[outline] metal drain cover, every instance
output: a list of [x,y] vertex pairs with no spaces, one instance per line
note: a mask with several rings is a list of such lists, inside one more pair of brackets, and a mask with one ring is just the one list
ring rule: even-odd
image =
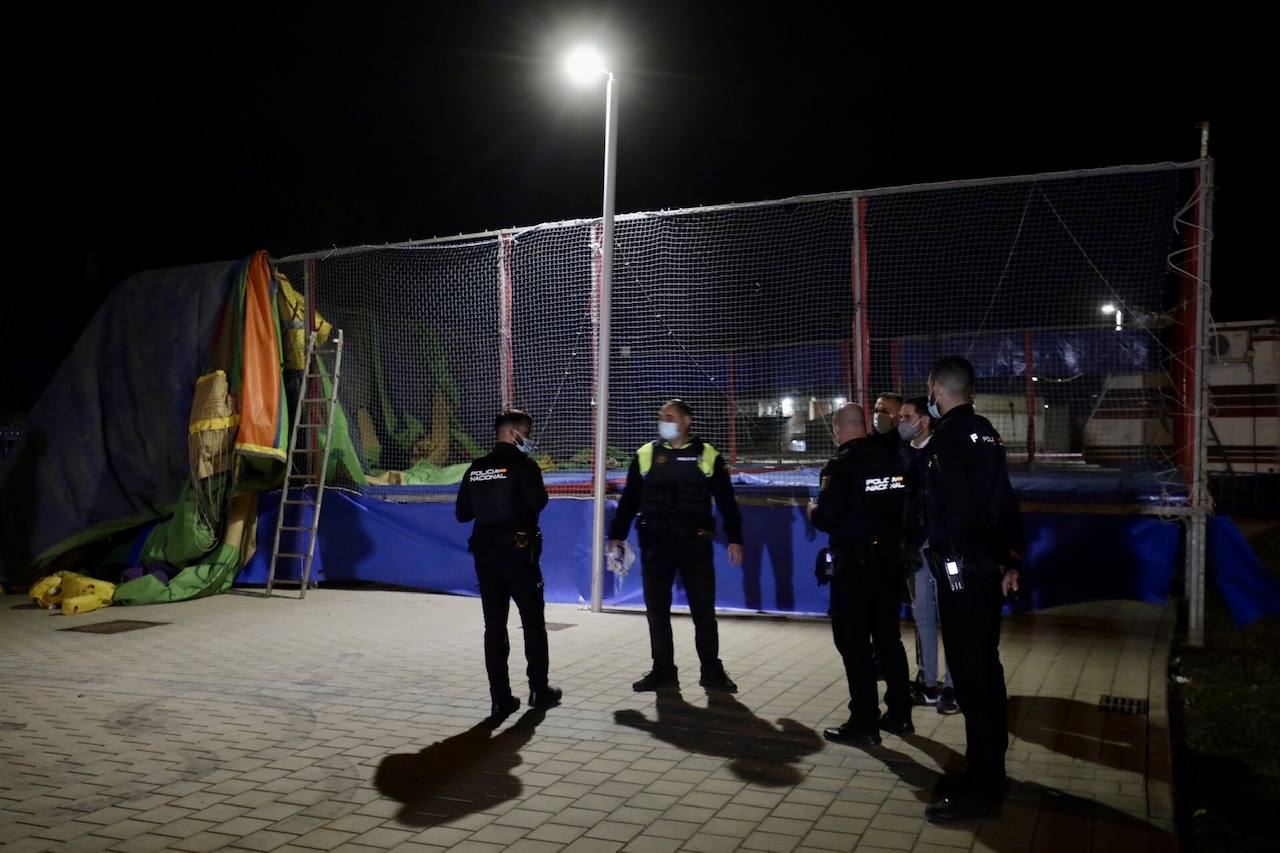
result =
[[1108,694],[1100,696],[1099,709],[1105,712],[1144,716],[1148,714],[1149,708],[1149,703],[1147,699],[1113,696]]
[[104,622],[67,628],[59,630],[96,634],[114,634],[143,629],[155,626],[168,624],[170,623],[136,620],[115,620]]
[[575,623],[564,623],[546,622],[546,629],[549,631],[558,631],[567,629],[575,626]]

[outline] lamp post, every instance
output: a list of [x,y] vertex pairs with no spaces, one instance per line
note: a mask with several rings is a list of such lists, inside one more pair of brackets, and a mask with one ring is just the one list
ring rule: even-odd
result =
[[603,604],[606,480],[608,471],[607,442],[611,317],[617,134],[617,102],[614,89],[615,75],[606,69],[603,58],[596,50],[580,46],[569,53],[565,61],[565,70],[573,81],[586,85],[602,77],[606,77],[606,119],[604,181],[601,244],[601,263],[598,328],[598,342],[595,410],[595,440],[593,474],[593,527],[591,611],[600,613]]
[[1101,313],[1105,315],[1114,315],[1115,319],[1115,331],[1120,332],[1123,327],[1123,313],[1114,303],[1107,303],[1101,306]]

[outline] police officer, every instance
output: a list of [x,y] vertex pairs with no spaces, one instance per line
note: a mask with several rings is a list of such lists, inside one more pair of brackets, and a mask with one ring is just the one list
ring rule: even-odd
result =
[[1004,791],[1007,739],[1007,697],[998,649],[1002,602],[1009,591],[1018,589],[1021,536],[1020,514],[1006,468],[1005,451],[1000,437],[988,420],[974,413],[972,402],[974,373],[970,362],[952,355],[936,362],[930,375],[928,406],[933,422],[925,480],[925,522],[929,546],[925,551],[936,580],[944,646],[965,722],[967,768],[961,776],[947,776],[939,786],[940,799],[925,810],[928,820],[939,822],[977,819],[999,813]]
[[874,403],[872,422],[873,436],[880,438],[888,446],[896,451],[899,445],[899,437],[897,431],[897,426],[901,418],[901,409],[904,401],[902,395],[892,392],[886,392],[879,395]]
[[514,600],[522,621],[531,707],[546,708],[559,704],[563,691],[548,685],[548,643],[544,617],[543,581],[539,565],[542,541],[537,518],[548,501],[539,466],[528,456],[533,449],[531,416],[515,409],[502,412],[495,421],[496,444],[491,452],[471,463],[462,480],[454,511],[459,522],[476,521],[468,547],[474,556],[485,623],[484,650],[491,697],[491,717],[499,721],[519,708],[519,699],[512,695],[507,668],[509,649],[507,622],[510,602]]
[[[899,614],[903,582],[899,546],[905,487],[900,461],[883,440],[867,435],[863,407],[847,402],[834,413],[833,429],[838,451],[823,469],[818,497],[810,504],[809,513],[814,526],[830,535],[831,623],[835,644],[843,659],[851,693],[849,721],[823,732],[827,740],[864,746],[880,744],[880,728],[900,736],[913,733],[907,659],[900,635]],[[880,715],[872,662],[873,637],[886,683],[886,714]],[[817,568],[820,585],[829,579],[823,558]]]
[[670,613],[673,581],[679,571],[695,629],[695,643],[701,666],[700,686],[729,693],[738,690],[721,663],[715,611],[715,577],[713,559],[714,524],[712,499],[722,518],[728,540],[728,557],[733,566],[742,564],[742,520],[724,459],[710,443],[691,437],[692,409],[683,401],[675,398],[660,408],[658,429],[661,438],[640,447],[630,464],[626,484],[608,534],[610,550],[624,540],[637,513],[642,566],[643,588],[651,645],[653,668],[632,686],[638,692],[678,686]]

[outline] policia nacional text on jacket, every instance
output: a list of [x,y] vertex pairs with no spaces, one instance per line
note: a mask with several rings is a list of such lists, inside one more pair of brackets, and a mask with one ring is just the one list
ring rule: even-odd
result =
[[484,650],[494,718],[506,716],[520,705],[511,692],[508,673],[509,640],[506,625],[511,600],[521,614],[531,707],[547,707],[560,701],[560,690],[548,686],[549,653],[544,614],[543,581],[539,561],[543,541],[537,519],[549,501],[538,464],[530,458],[532,419],[524,412],[510,411],[500,414],[495,423],[496,442],[490,453],[475,460],[462,479],[454,511],[459,522],[476,521],[468,545],[474,556],[484,616]]

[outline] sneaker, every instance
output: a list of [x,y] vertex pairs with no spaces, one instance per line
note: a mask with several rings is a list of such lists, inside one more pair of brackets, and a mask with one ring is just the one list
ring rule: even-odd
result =
[[633,683],[633,690],[637,692],[655,691],[661,688],[678,687],[679,685],[676,668],[668,670],[653,670],[649,672],[641,679]]
[[500,722],[508,717],[520,707],[520,700],[512,695],[504,697],[494,698],[491,703],[490,721]]
[[545,709],[553,707],[560,704],[563,693],[561,689],[548,686],[534,691],[532,691],[529,700],[530,707],[534,709]]
[[823,734],[825,739],[833,742],[862,747],[881,746],[881,738],[878,731],[869,731],[858,728],[850,721],[838,727],[825,728]]
[[914,706],[926,706],[930,707],[938,705],[939,700],[939,691],[936,685],[928,685],[922,679],[918,678],[911,684],[911,701]]
[[729,677],[721,666],[717,672],[715,671],[710,672],[704,671],[699,681],[699,685],[709,690],[731,693],[736,693],[738,688],[736,684]]
[[909,717],[904,720],[900,720],[894,719],[887,711],[880,717],[879,724],[880,729],[900,737],[904,737],[908,735],[914,734],[915,730],[912,722]]
[[945,687],[942,691],[937,703],[937,713],[945,715],[952,715],[960,712],[960,708],[955,697],[955,689],[950,687]]

